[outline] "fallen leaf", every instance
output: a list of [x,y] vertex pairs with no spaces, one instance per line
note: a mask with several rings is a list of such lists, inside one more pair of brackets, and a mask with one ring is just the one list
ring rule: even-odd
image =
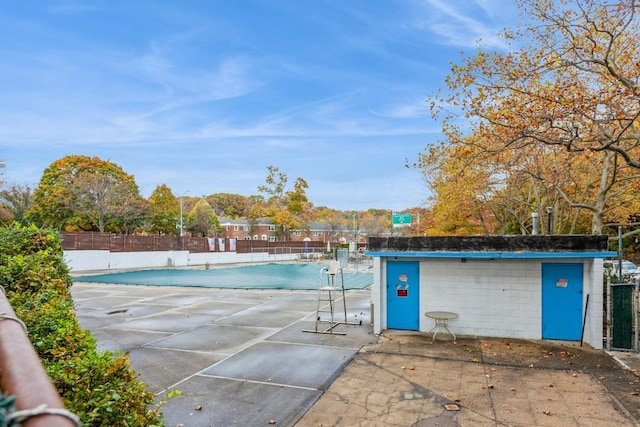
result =
[[543,415],[544,414],[548,416],[552,415],[551,414],[551,412],[549,411],[543,411]]
[[202,405],[196,405],[198,406],[194,407],[194,411],[195,410],[199,411],[202,410]]

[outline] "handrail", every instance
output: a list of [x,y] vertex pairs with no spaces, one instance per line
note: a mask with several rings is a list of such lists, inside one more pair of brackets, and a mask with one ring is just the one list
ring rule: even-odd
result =
[[71,427],[80,425],[76,416],[66,410],[58,393],[47,374],[24,329],[24,323],[17,318],[3,291],[0,286],[0,389],[5,396],[15,396],[14,402],[16,419],[21,421],[20,425],[26,427]]

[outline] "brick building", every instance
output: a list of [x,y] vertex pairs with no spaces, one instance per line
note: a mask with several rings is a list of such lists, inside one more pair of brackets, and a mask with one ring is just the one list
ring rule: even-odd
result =
[[226,238],[235,238],[239,240],[258,240],[274,242],[279,241],[307,241],[337,243],[346,243],[353,240],[354,233],[357,237],[357,241],[366,242],[366,235],[361,230],[355,233],[353,230],[342,227],[338,227],[330,223],[316,222],[311,222],[307,230],[293,230],[289,231],[287,236],[278,235],[275,224],[269,218],[262,218],[256,221],[242,220],[237,220],[225,218],[220,218],[221,231],[218,236]]

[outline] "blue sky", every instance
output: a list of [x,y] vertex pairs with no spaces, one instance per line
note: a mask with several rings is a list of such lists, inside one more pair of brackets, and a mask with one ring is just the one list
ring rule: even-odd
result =
[[442,84],[452,61],[458,62],[462,51],[470,54],[480,38],[486,46],[501,48],[496,32],[516,22],[517,10],[510,0],[256,0],[156,1],[98,0],[24,1],[0,0],[0,159],[5,162],[4,179],[9,183],[36,185],[48,164],[66,155],[96,156],[116,163],[135,178],[145,198],[160,184],[167,184],[176,195],[201,196],[219,192],[253,195],[264,182],[269,164],[277,167],[293,181],[300,176],[309,183],[308,197],[315,205],[344,210],[383,208],[397,211],[424,204],[429,194],[419,172],[405,167],[405,159],[415,160],[419,152],[439,138],[440,125],[429,116],[428,100]]

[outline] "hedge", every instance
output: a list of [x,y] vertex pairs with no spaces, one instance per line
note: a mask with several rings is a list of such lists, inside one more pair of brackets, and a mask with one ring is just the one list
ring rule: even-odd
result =
[[18,317],[27,325],[29,337],[46,370],[57,389],[67,409],[79,416],[84,426],[163,426],[162,418],[158,404],[154,403],[154,396],[138,378],[132,369],[127,355],[97,350],[96,342],[91,333],[80,326],[76,317],[70,290],[72,279],[63,258],[60,240],[57,233],[32,226],[25,227],[14,224],[7,227],[0,227],[0,284],[5,288],[7,297]]

